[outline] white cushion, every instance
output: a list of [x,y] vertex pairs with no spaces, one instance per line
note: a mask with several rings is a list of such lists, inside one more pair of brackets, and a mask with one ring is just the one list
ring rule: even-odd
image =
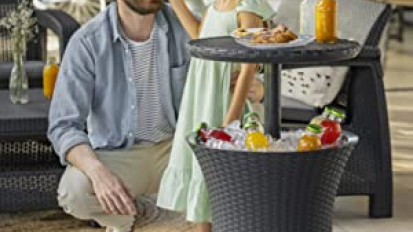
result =
[[[312,106],[321,107],[331,103],[335,98],[341,88],[347,74],[348,68],[338,67],[318,67],[314,68],[308,68],[283,71],[282,78],[282,95],[292,98]],[[377,2],[362,0],[338,0],[338,34],[340,38],[355,40],[361,44],[364,44],[368,36],[369,31],[385,8],[385,5]],[[274,19],[275,23],[281,23],[286,25],[295,32],[299,32],[300,25],[300,4],[303,0],[283,0]],[[302,19],[305,22],[309,22],[312,26],[309,31],[314,31],[314,26],[315,18],[314,14],[310,14],[309,18]],[[310,11],[315,11],[315,5],[320,0],[309,0],[308,6]]]

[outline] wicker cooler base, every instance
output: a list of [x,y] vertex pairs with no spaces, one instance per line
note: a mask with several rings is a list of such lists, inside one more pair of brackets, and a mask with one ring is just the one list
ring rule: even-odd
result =
[[352,150],[357,142],[357,137],[348,134],[349,141],[336,149],[330,149],[301,153],[294,152],[286,153],[253,153],[210,149],[203,146],[196,146],[192,147],[203,171],[210,196],[212,215],[213,232],[332,232],[332,212],[334,201],[342,174]]

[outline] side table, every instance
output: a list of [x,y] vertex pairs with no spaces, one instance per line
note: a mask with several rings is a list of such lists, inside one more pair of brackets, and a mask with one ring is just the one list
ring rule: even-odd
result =
[[[212,216],[212,226],[214,232],[325,232],[332,232],[332,214],[333,206],[341,178],[348,160],[358,140],[357,136],[347,132],[343,132],[343,142],[333,148],[299,152],[274,151],[264,152],[213,149],[194,142],[196,134],[188,135],[188,142],[193,150],[203,172],[209,194]],[[340,40],[333,44],[319,44],[314,42],[302,47],[275,49],[254,49],[245,47],[239,44],[231,37],[217,37],[190,41],[189,48],[192,56],[206,60],[252,63],[265,63],[265,131],[276,138],[280,138],[281,125],[280,88],[281,69],[284,64],[318,65],[348,60],[356,57],[360,50],[360,46],[355,42],[344,40]]]
[[30,99],[30,103],[23,105],[15,105],[10,102],[9,97],[9,90],[0,90],[0,190],[0,212],[26,211],[52,209],[57,208],[56,191],[63,170],[46,136],[48,124],[48,114],[50,102],[43,95],[42,89],[33,89],[29,91]]

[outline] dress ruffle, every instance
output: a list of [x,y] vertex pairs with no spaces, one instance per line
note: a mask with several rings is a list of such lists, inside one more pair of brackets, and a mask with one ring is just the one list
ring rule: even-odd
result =
[[207,189],[204,180],[192,178],[191,170],[186,170],[176,169],[170,166],[165,171],[161,184],[160,194],[158,195],[157,204],[160,207],[168,210],[181,212],[186,214],[186,219],[194,223],[209,222],[211,221],[211,217]]

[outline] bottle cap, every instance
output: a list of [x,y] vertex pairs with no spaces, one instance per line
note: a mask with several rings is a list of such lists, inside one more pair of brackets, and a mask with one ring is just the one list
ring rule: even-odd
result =
[[254,112],[250,112],[246,114],[243,119],[245,124],[246,122],[247,124],[247,122],[249,118],[256,117],[258,119],[260,118],[258,113]]
[[331,113],[333,109],[331,107],[327,106],[324,108],[324,112]]
[[246,129],[251,128],[258,128],[259,126],[259,124],[255,121],[250,121],[248,122],[244,125],[245,130]]
[[345,119],[346,117],[345,113],[343,111],[336,109],[332,109],[331,112],[331,114],[341,119]]
[[195,131],[197,132],[201,130],[201,129],[205,129],[208,128],[208,127],[207,123],[203,122],[202,121],[198,127],[197,127]]
[[309,124],[306,129],[311,132],[318,134],[320,134],[322,131],[322,127],[319,126],[314,124]]

